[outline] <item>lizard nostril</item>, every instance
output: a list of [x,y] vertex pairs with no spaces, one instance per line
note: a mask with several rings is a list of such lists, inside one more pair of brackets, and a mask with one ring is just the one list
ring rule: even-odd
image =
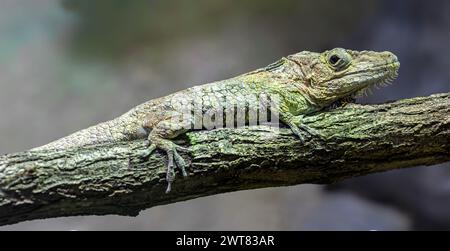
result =
[[396,55],[391,52],[387,51],[383,52],[383,54],[385,54],[387,58],[388,58],[393,61],[398,61],[398,59]]
[[392,54],[392,57],[394,61],[398,61],[398,59],[396,55],[394,54]]

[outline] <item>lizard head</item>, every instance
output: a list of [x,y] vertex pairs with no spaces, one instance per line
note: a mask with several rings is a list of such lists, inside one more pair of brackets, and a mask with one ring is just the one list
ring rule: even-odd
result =
[[349,97],[355,97],[365,93],[372,87],[382,86],[388,84],[397,77],[400,64],[397,58],[392,52],[355,51],[339,48],[336,48],[322,53],[306,52],[302,52],[288,56],[287,60],[292,62],[292,66],[301,77],[303,83],[301,86],[302,92],[304,92],[313,103],[320,104],[326,106],[341,99]]

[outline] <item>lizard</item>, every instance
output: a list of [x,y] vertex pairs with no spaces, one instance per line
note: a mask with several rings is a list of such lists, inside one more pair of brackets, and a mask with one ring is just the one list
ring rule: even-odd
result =
[[[397,77],[400,64],[396,55],[390,52],[358,51],[340,48],[335,48],[320,53],[316,52],[304,51],[289,55],[267,66],[229,79],[196,86],[162,97],[150,100],[133,108],[124,114],[112,120],[98,124],[32,150],[65,149],[75,147],[81,147],[95,144],[144,139],[148,147],[150,153],[157,149],[164,151],[167,156],[166,173],[167,186],[166,193],[170,192],[172,183],[175,178],[175,168],[179,168],[183,176],[187,176],[186,168],[188,164],[178,152],[190,150],[173,143],[174,138],[193,129],[192,124],[201,116],[229,109],[234,110],[240,104],[245,104],[243,109],[252,110],[253,106],[241,95],[253,95],[260,96],[264,94],[277,96],[277,104],[265,107],[270,111],[276,113],[280,121],[287,125],[302,143],[310,137],[321,135],[316,130],[303,123],[305,117],[309,115],[331,107],[342,101],[347,102],[363,94],[372,87],[383,86],[390,83]],[[196,102],[200,102],[199,112],[195,112],[186,119],[181,108],[186,107]],[[235,113],[228,114],[228,119],[236,120]]]

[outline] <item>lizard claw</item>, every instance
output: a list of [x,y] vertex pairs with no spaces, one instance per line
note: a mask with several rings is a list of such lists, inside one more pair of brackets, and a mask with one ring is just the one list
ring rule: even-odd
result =
[[158,139],[153,141],[151,140],[146,140],[145,143],[149,147],[149,151],[153,152],[157,148],[165,151],[167,155],[166,178],[168,184],[166,189],[166,193],[169,193],[171,190],[172,184],[175,179],[176,174],[175,169],[177,167],[179,168],[184,178],[189,175],[186,171],[186,167],[188,166],[186,162],[183,158],[177,151],[189,152],[191,151],[187,148],[179,146],[172,142],[168,140],[164,139],[160,139],[156,138]]
[[169,150],[166,151],[168,158],[168,162],[166,172],[166,180],[168,183],[167,190],[166,188],[166,193],[169,193],[171,190],[171,185],[174,180],[176,175],[175,170],[175,166],[176,166],[181,169],[182,174],[185,178],[188,175],[186,171],[186,167],[187,165],[185,161],[177,151],[177,147],[173,145],[173,148]]
[[166,189],[166,193],[169,193],[171,190],[171,184],[175,178],[174,161],[173,151],[167,151],[168,160],[166,172],[166,180],[168,183],[168,185]]

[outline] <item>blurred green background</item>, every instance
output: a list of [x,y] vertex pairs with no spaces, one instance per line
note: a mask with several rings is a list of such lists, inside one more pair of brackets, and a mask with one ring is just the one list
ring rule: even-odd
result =
[[[219,0],[212,1],[162,0],[0,0],[0,153],[22,151],[45,143],[96,123],[108,120],[147,100],[198,84],[231,77],[268,64],[283,56],[303,50],[320,51],[335,47],[392,51],[398,55],[402,64],[399,78],[395,83],[357,102],[370,103],[450,91],[450,2],[445,0],[426,1],[414,0],[401,0],[293,1],[245,0],[241,1]],[[349,180],[332,186],[305,185],[228,193],[144,210],[137,218],[113,216],[70,217],[26,222],[0,228],[0,230],[297,230],[375,230],[450,229],[450,165],[446,164],[439,168],[417,168],[387,172]]]

